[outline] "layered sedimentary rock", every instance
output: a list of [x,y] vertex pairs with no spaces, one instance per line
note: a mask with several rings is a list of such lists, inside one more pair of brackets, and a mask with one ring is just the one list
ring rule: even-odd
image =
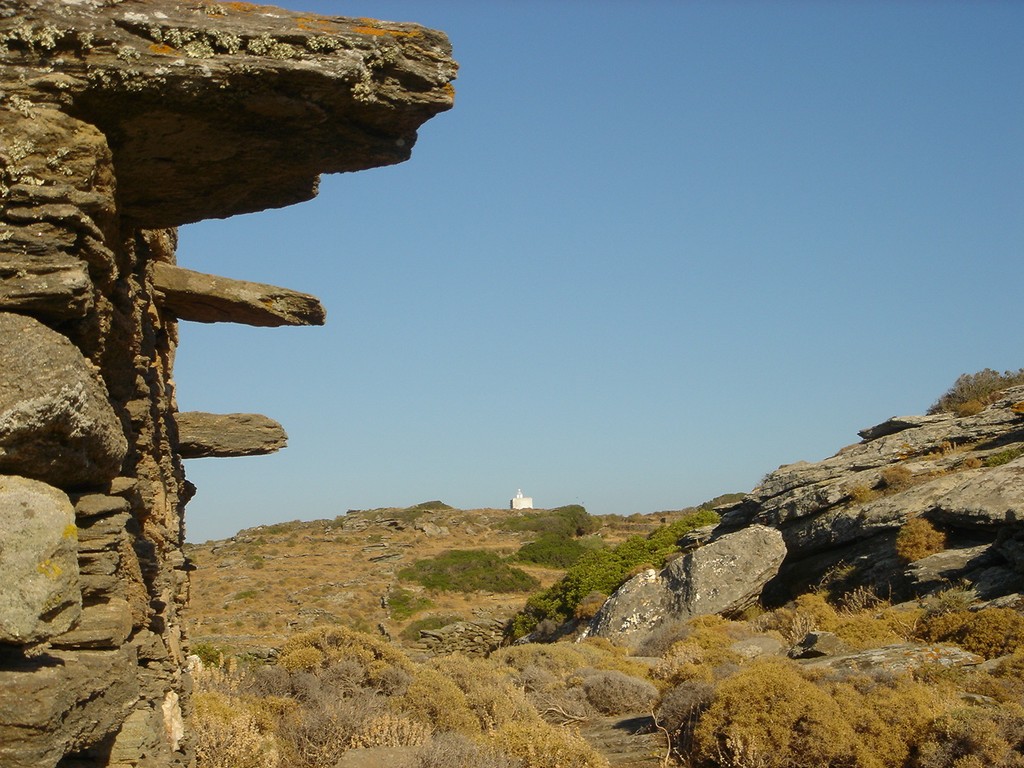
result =
[[[188,598],[188,566],[182,554],[184,507],[193,490],[184,477],[181,433],[172,378],[178,319],[275,325],[323,323],[323,310],[313,296],[182,270],[175,265],[176,225],[294,203],[315,195],[319,173],[362,169],[407,159],[421,122],[452,105],[454,67],[445,35],[415,25],[315,16],[244,3],[79,0],[70,2],[0,0],[0,453],[0,568],[0,764],[6,768],[184,766],[192,762],[189,739],[181,726],[188,691],[180,613]],[[283,430],[274,422],[231,419],[237,429],[229,446],[191,437],[191,455],[246,455],[283,446]]]

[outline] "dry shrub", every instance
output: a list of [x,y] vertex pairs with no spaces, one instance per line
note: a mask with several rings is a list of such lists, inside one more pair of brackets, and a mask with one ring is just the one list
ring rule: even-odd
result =
[[435,659],[433,665],[435,669],[455,684],[464,694],[469,708],[477,720],[481,729],[486,732],[497,728],[508,722],[531,722],[539,719],[536,710],[532,707],[523,690],[513,685],[508,675],[496,668],[494,664],[482,659],[473,659],[458,654]]
[[691,633],[690,621],[677,619],[670,621],[664,622],[652,631],[639,645],[636,652],[637,656],[656,657],[662,657],[677,643],[686,639]]
[[320,668],[326,660],[324,653],[317,648],[306,646],[291,649],[282,654],[278,660],[278,664],[285,669],[291,671],[303,670],[308,671]]
[[995,708],[961,708],[946,714],[936,720],[927,741],[921,745],[914,768],[1024,768],[1024,708],[1015,703]]
[[761,615],[754,621],[754,628],[761,632],[772,631],[779,632],[788,643],[796,643],[803,639],[809,631],[834,631],[839,621],[838,612],[830,605],[821,593],[809,593],[800,596],[794,601],[780,608]]
[[833,699],[841,703],[844,717],[858,735],[858,765],[862,768],[889,768],[893,766],[903,766],[919,744],[927,739],[930,726],[935,719],[948,709],[956,694],[947,686],[927,684],[905,676],[880,682],[877,678],[865,677],[860,680],[834,685],[831,690]]
[[921,621],[919,633],[923,639],[934,642],[951,642],[972,653],[991,659],[1016,652],[1024,646],[1024,616],[1010,608],[987,608],[977,611],[956,611],[927,615]]
[[427,742],[432,732],[429,726],[419,722],[387,712],[383,712],[365,720],[360,731],[350,739],[348,746],[352,748],[418,746]]
[[434,737],[420,753],[416,768],[519,768],[520,763],[512,759],[493,746],[479,743],[458,734],[439,734]]
[[852,764],[857,750],[857,739],[837,702],[826,692],[803,677],[795,665],[778,660],[757,660],[719,685],[712,704],[700,719],[694,731],[694,751],[697,765],[709,768],[732,766],[736,768],[827,768]]
[[596,616],[606,601],[608,596],[601,592],[597,591],[592,591],[585,596],[576,607],[574,613],[574,617],[578,620],[589,620]]
[[906,563],[914,562],[930,555],[943,551],[946,547],[946,534],[939,530],[928,520],[922,517],[916,517],[908,520],[900,529],[896,538],[896,552]]
[[1008,370],[1002,373],[987,368],[972,374],[963,374],[954,382],[953,386],[936,401],[928,410],[928,414],[954,412],[961,416],[972,415],[997,399],[1000,392],[1006,388],[1024,383],[1024,368],[1016,371]]
[[529,666],[540,668],[558,677],[564,678],[577,670],[589,667],[597,669],[614,669],[636,677],[644,678],[649,668],[644,664],[631,660],[624,655],[624,651],[601,638],[589,638],[580,643],[562,643],[542,644],[532,643],[500,649],[491,655],[491,659],[520,673]]
[[920,618],[924,612],[918,609],[896,608],[883,603],[874,608],[858,612],[843,612],[832,630],[847,645],[853,650],[861,650],[906,641],[913,638]]
[[385,670],[396,668],[410,672],[413,665],[407,656],[383,639],[344,627],[332,625],[319,627],[299,634],[289,639],[283,648],[278,663],[287,668],[312,669],[317,667],[310,666],[317,657],[311,650],[319,651],[319,668],[326,668],[343,659],[355,661],[363,667],[369,680],[376,681]]
[[928,615],[949,613],[959,611],[966,611],[979,599],[976,592],[967,582],[962,582],[929,595],[923,602],[924,609]]
[[350,747],[373,719],[384,713],[384,699],[369,692],[363,692],[355,696],[343,698],[333,696],[324,691],[318,698],[299,708],[292,709],[278,720],[277,731],[289,762],[304,768],[333,768],[340,754]]
[[608,762],[598,753],[575,731],[544,724],[508,723],[493,734],[493,742],[505,753],[520,760],[522,768],[608,768]]
[[599,711],[605,714],[621,714],[633,712],[649,712],[658,699],[658,689],[649,681],[639,679],[614,670],[597,672],[586,677],[583,682],[583,688],[589,702]]
[[664,652],[661,659],[653,670],[653,676],[671,685],[690,680],[711,680],[718,669],[739,663],[742,658],[730,648],[736,640],[749,635],[749,624],[727,620],[715,615],[696,617],[687,621],[669,625],[659,637],[653,639],[649,647],[654,649],[671,637],[682,637]]
[[883,468],[880,473],[883,489],[888,493],[895,493],[906,489],[915,484],[914,476],[910,470],[905,466],[901,464],[895,464]]
[[693,733],[700,718],[710,706],[714,697],[714,686],[708,682],[698,681],[689,681],[677,685],[667,691],[658,705],[655,714],[659,726],[667,731],[673,747],[673,751],[683,759],[686,764],[694,763],[693,742]]
[[452,731],[469,735],[481,733],[481,724],[470,707],[466,696],[455,683],[437,670],[424,667],[413,672],[413,679],[404,693],[391,699],[392,706],[413,718],[440,731]]
[[190,727],[195,743],[197,761],[206,768],[236,768],[241,765],[253,768],[277,768],[281,762],[276,738],[261,725],[257,710],[244,700],[222,693],[221,691],[196,691],[192,699],[194,708],[190,720]]
[[859,504],[865,504],[878,498],[879,494],[874,488],[862,483],[847,486],[846,491],[852,502]]

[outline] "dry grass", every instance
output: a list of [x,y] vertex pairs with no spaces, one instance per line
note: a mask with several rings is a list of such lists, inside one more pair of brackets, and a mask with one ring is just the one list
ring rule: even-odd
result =
[[[385,509],[362,511],[332,520],[286,523],[247,529],[230,540],[186,546],[187,554],[197,568],[191,575],[191,603],[186,615],[187,631],[193,642],[209,644],[235,652],[267,647],[279,647],[291,634],[328,622],[373,633],[383,627],[396,640],[410,623],[426,615],[420,612],[393,616],[382,599],[399,586],[429,600],[431,614],[459,615],[468,620],[480,615],[509,617],[522,608],[523,594],[488,594],[430,593],[407,583],[399,584],[396,572],[417,559],[432,557],[450,549],[487,549],[506,554],[514,552],[535,534],[504,531],[500,523],[515,513],[499,509],[456,510],[444,509],[413,514],[406,510]],[[659,527],[661,518],[672,519],[680,513],[661,513],[632,518],[602,517],[601,537],[610,544]],[[561,578],[561,570],[516,564],[546,588]],[[418,520],[447,528],[448,535],[428,536],[413,527]],[[396,554],[402,559],[373,561],[377,556]],[[386,521],[398,519],[400,528]]]

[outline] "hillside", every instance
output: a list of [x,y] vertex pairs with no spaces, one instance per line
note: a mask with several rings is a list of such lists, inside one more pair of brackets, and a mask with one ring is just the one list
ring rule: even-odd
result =
[[[537,531],[509,529],[524,514],[500,509],[458,510],[439,502],[427,502],[413,507],[353,510],[332,520],[298,521],[247,528],[229,539],[185,546],[186,553],[193,565],[187,628],[192,645],[265,655],[268,649],[280,647],[293,633],[321,624],[335,624],[374,633],[385,631],[398,642],[415,645],[404,633],[414,621],[430,626],[459,620],[503,623],[524,605],[528,592],[433,591],[397,575],[404,568],[452,550],[487,550],[506,558],[541,536]],[[610,546],[630,536],[644,535],[684,514],[680,511],[623,517],[607,516],[595,519],[595,530],[589,536],[595,544]],[[564,570],[519,563],[515,565],[537,580],[535,589],[550,586]],[[527,516],[543,514],[544,510],[531,510]]]
[[[205,621],[224,622],[235,604],[261,603],[264,635],[240,633],[257,614],[237,612],[237,634],[219,637],[241,645],[284,637],[270,664],[222,660],[219,654],[196,666],[197,708],[192,724],[205,765],[322,768],[454,768],[639,768],[649,766],[793,768],[1023,768],[1024,762],[1024,389],[996,376],[995,386],[975,397],[942,401],[926,416],[895,417],[860,432],[862,440],[819,462],[783,465],[742,498],[720,498],[719,516],[702,509],[596,521],[577,506],[522,515],[496,510],[455,511],[436,502],[412,508],[354,512],[337,520],[256,529],[195,551],[217,570],[247,566],[252,593],[225,599],[228,577],[219,577],[220,614]],[[566,570],[529,568],[539,581],[510,626],[531,641],[493,649],[481,658],[402,640],[396,610],[427,597],[418,614],[502,617],[524,604],[525,592],[452,597],[442,589],[409,588],[410,573],[438,575],[437,562],[469,562],[442,554],[444,540],[505,556],[491,561],[495,573],[560,528],[565,541],[591,542]],[[298,608],[296,560],[307,561],[305,579],[323,585],[348,557],[351,592],[345,616]],[[377,613],[383,625],[366,634],[341,627],[345,621],[369,624]],[[303,590],[321,604],[339,588]],[[293,614],[324,625],[302,632]],[[283,594],[297,605],[272,609]]]

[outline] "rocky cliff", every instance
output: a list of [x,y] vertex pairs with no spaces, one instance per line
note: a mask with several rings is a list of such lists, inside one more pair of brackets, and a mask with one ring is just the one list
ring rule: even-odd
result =
[[193,760],[181,717],[189,696],[180,613],[188,598],[188,565],[182,553],[184,507],[192,493],[181,458],[262,454],[284,446],[284,430],[270,419],[252,414],[177,413],[172,372],[179,320],[241,322],[261,326],[321,324],[325,314],[315,298],[284,289],[191,272],[175,266],[176,225],[291,204],[315,196],[319,173],[365,169],[408,159],[419,124],[452,105],[455,67],[445,35],[413,25],[314,16],[246,3],[176,2],[169,0],[81,0],[62,2],[0,0],[0,441],[0,763],[7,768],[187,765]]
[[644,572],[622,586],[597,615],[587,631],[635,647],[666,621],[704,614],[737,612],[757,598],[771,608],[812,589],[826,589],[838,595],[863,587],[890,601],[904,601],[960,585],[985,603],[1024,609],[1024,402],[1024,386],[1006,388],[984,409],[970,415],[951,413],[893,418],[858,433],[862,440],[821,461],[790,464],[773,471],[741,501],[721,509],[721,524],[690,536],[692,551],[658,571]]

